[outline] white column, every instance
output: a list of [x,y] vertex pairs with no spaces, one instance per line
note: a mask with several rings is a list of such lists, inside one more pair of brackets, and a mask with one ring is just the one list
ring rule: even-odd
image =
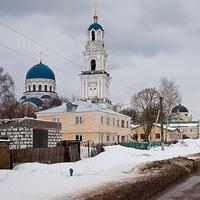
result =
[[101,98],[101,89],[100,84],[101,86],[101,81],[99,79],[98,81],[98,97]]
[[88,98],[88,81],[86,79],[86,97],[84,98]]
[[84,98],[84,90],[83,79],[81,77],[81,98]]
[[101,80],[101,97],[104,98],[103,95],[103,80]]

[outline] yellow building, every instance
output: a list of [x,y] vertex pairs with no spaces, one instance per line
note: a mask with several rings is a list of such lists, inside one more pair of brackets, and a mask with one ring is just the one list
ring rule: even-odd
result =
[[87,142],[89,140],[94,142],[94,143],[115,144],[115,143],[128,142],[130,134],[130,120],[131,118],[127,116],[113,111],[103,106],[104,105],[94,103],[81,101],[78,101],[74,103],[70,102],[54,108],[43,111],[37,113],[37,118],[43,120],[60,122],[62,126],[62,140],[79,140],[83,142]]
[[[182,135],[179,129],[175,128],[166,128],[166,125],[164,125],[164,141],[166,142],[179,141],[177,140],[182,139]],[[133,126],[130,132],[131,132],[130,140],[128,141],[134,141],[143,142],[145,138],[144,129],[144,127],[140,125],[135,125],[137,126]],[[156,142],[161,141],[161,129],[160,125],[154,125],[151,132],[149,136],[149,141],[152,142]]]

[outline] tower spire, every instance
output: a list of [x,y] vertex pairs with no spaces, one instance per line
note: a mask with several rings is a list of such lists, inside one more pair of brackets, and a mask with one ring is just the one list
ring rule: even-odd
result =
[[94,23],[98,23],[97,9],[97,1],[95,1],[94,10],[94,16],[93,17]]
[[42,63],[42,52],[40,52],[40,63]]

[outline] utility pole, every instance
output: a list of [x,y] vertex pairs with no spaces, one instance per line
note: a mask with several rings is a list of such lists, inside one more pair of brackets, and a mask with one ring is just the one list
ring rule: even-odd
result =
[[164,151],[164,137],[163,122],[163,98],[164,97],[160,96],[160,114],[161,128],[161,150]]

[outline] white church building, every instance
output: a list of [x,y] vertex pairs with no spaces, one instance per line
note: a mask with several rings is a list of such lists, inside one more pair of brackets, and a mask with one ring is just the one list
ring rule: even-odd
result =
[[20,99],[22,104],[30,104],[38,108],[41,108],[46,105],[46,104],[57,96],[56,89],[56,82],[55,75],[51,68],[44,64],[43,64],[41,60],[40,63],[35,65],[30,68],[26,75],[25,86],[25,91],[23,95]]

